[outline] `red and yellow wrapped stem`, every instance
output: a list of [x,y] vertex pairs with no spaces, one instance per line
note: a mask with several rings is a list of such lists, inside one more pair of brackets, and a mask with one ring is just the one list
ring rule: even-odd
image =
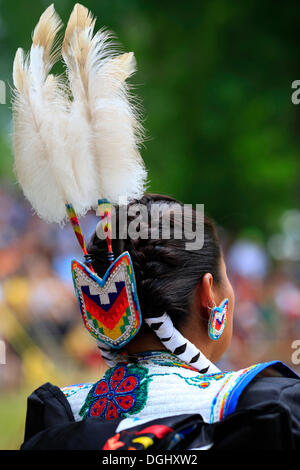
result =
[[108,258],[111,264],[114,260],[114,256],[112,248],[112,227],[111,214],[112,210],[111,205],[106,199],[101,200],[101,198],[98,202],[98,213],[100,217],[104,233],[105,233],[108,250]]
[[67,213],[72,226],[73,230],[81,248],[85,257],[86,257],[89,267],[93,272],[94,270],[91,263],[88,259],[88,255],[84,238],[79,222],[77,215],[74,208],[71,204],[67,203],[66,206]]

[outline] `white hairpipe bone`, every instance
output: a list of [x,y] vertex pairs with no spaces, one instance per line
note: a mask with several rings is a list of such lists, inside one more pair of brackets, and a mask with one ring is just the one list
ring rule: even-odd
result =
[[216,373],[221,371],[209,360],[205,357],[195,345],[188,340],[175,328],[171,319],[167,313],[164,313],[158,317],[146,318],[145,321],[158,337],[165,347],[169,351],[176,355],[181,360],[189,364],[201,373]]

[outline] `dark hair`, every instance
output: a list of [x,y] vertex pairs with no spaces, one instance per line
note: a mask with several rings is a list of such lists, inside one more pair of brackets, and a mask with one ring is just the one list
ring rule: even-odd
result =
[[[139,238],[135,240],[129,238],[113,239],[112,244],[115,258],[125,251],[130,253],[133,263],[137,286],[139,300],[143,317],[159,315],[167,311],[177,328],[184,323],[188,316],[193,298],[194,289],[205,273],[211,273],[216,283],[220,283],[220,265],[221,251],[214,223],[208,218],[204,216],[204,243],[202,248],[197,250],[186,250],[186,238],[174,239],[174,228],[176,221],[176,216],[172,211],[172,205],[178,204],[182,207],[182,203],[170,197],[157,194],[145,194],[141,199],[133,201],[127,207],[127,211],[132,205],[139,204],[146,206],[148,216],[150,216],[152,204],[167,204],[170,208],[169,214],[171,222],[171,239],[162,239],[161,234],[161,215],[160,213],[159,236],[155,239],[147,239]],[[95,232],[87,248],[92,260],[93,267],[99,276],[103,276],[109,265],[107,258],[107,249],[106,240],[100,240]],[[191,219],[193,231],[196,223],[196,211],[191,209]],[[116,233],[119,234],[119,208],[116,206]],[[134,218],[128,215],[128,225]]]

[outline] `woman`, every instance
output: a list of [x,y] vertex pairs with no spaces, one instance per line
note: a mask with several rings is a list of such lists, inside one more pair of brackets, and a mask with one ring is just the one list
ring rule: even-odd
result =
[[[254,365],[237,372],[221,372],[214,366],[230,345],[234,305],[234,293],[226,272],[226,267],[213,222],[204,218],[204,241],[202,249],[186,250],[186,242],[192,238],[185,230],[185,237],[175,239],[175,230],[183,204],[167,196],[146,194],[138,201],[132,201],[127,210],[138,204],[147,209],[148,219],[140,222],[139,228],[144,237],[133,240],[127,237],[113,240],[113,250],[116,256],[128,250],[132,259],[143,322],[139,333],[117,353],[104,351],[111,366],[97,383],[76,385],[62,389],[46,384],[33,393],[29,399],[24,449],[57,448],[153,449],[238,448],[300,448],[300,380],[296,374],[279,362]],[[109,265],[106,259],[106,242],[95,233],[88,247],[88,252],[94,269],[99,276],[103,276]],[[214,307],[221,304],[228,299],[228,307],[221,334],[213,337],[210,325]],[[208,361],[212,370],[200,370],[195,367],[196,362],[181,359],[191,343]],[[166,311],[173,324],[175,333],[180,330],[180,346],[160,335],[161,320]],[[159,219],[159,236],[155,239],[150,238],[149,222],[153,206],[162,208]],[[170,239],[162,238],[162,226],[166,219],[171,221]],[[193,209],[189,228],[195,227],[197,214]],[[121,222],[118,209],[116,215],[117,233]],[[134,218],[128,216],[127,229]]]
[[[18,48],[14,63],[14,146],[16,175],[25,195],[38,215],[48,222],[64,223],[68,216],[85,257],[85,264],[74,260],[72,266],[74,286],[85,327],[94,337],[109,368],[99,382],[76,385],[61,389],[49,383],[38,388],[29,398],[23,449],[168,449],[260,447],[291,448],[300,447],[300,381],[296,374],[279,362],[253,365],[238,372],[221,372],[215,365],[231,342],[234,297],[213,222],[168,196],[144,194],[146,171],[138,151],[141,134],[141,127],[125,81],[136,70],[133,53],[118,55],[110,41],[110,35],[104,28],[94,35],[95,19],[84,6],[76,4],[69,19],[62,44],[55,40],[62,24],[52,5],[45,10],[34,31],[29,56]],[[87,250],[77,217],[98,206],[105,238],[99,226]],[[49,72],[61,55],[67,69],[65,80]],[[200,226],[204,234],[203,245],[190,242]],[[130,201],[125,211],[129,217],[123,218],[124,207],[118,205],[121,196]],[[116,208],[116,220],[111,223],[111,202]],[[134,221],[134,209],[139,209],[143,216]],[[121,235],[113,238],[113,228]],[[149,225],[155,218],[156,226]]]

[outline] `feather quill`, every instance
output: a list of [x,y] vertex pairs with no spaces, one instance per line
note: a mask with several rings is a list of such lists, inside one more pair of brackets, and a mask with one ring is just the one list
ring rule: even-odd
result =
[[91,13],[80,4],[76,4],[70,17],[66,30],[62,48],[62,55],[67,67],[70,89],[73,96],[73,101],[71,107],[70,129],[74,129],[76,134],[81,136],[76,142],[73,140],[75,154],[80,146],[85,147],[84,151],[93,168],[85,169],[85,162],[77,158],[76,171],[80,174],[86,170],[90,176],[90,188],[89,192],[91,205],[96,207],[98,198],[105,198],[116,204],[121,196],[131,199],[141,197],[144,192],[144,188],[147,175],[144,165],[139,153],[139,145],[142,134],[142,127],[139,122],[137,110],[130,100],[129,91],[125,81],[135,70],[135,61],[133,53],[118,55],[113,47],[111,34],[102,29],[94,34],[95,19]]

